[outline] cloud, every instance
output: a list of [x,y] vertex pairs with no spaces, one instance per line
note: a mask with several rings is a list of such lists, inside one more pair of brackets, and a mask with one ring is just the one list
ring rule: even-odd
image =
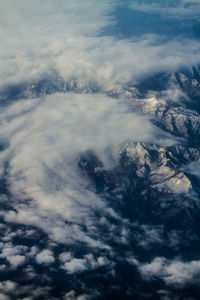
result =
[[46,263],[44,264],[49,264],[54,263],[55,259],[52,252],[50,250],[46,250],[46,249],[42,251],[36,255],[36,260],[39,264]]
[[136,238],[139,245],[147,249],[150,247],[154,246],[152,245],[156,245],[158,246],[164,243],[163,236],[163,229],[160,225],[160,227],[145,225],[141,225],[140,228],[141,233],[136,233]]
[[9,300],[12,299],[8,296],[2,293],[0,293],[0,296],[2,300]]
[[[157,131],[146,118],[131,111],[128,100],[113,99],[102,94],[64,94],[60,93],[37,99],[21,100],[5,109],[2,115],[1,137],[7,141],[9,145],[0,155],[3,170],[5,161],[9,162],[9,171],[7,177],[9,184],[10,192],[14,195],[13,204],[17,211],[6,212],[5,217],[6,221],[32,225],[43,229],[54,241],[68,243],[76,240],[85,242],[94,247],[105,247],[96,237],[91,226],[96,226],[94,219],[95,213],[101,211],[103,215],[114,215],[113,211],[101,197],[97,196],[89,181],[81,172],[77,166],[82,152],[93,151],[103,163],[105,169],[114,167],[118,158],[118,147],[127,140],[149,141],[154,139],[154,135]],[[82,223],[90,233],[85,232],[81,229]]]
[[15,290],[16,288],[16,283],[12,281],[8,280],[0,283],[0,290],[3,290],[7,292],[11,292]]
[[0,271],[2,271],[6,270],[7,266],[5,264],[1,264],[0,267]]
[[87,268],[85,265],[85,260],[83,259],[79,259],[75,258],[70,261],[65,263],[64,265],[64,269],[66,269],[69,273],[82,272],[88,269]]
[[107,266],[110,264],[109,260],[105,257],[99,256],[98,258],[94,258],[94,257],[91,253],[83,256],[82,258],[74,258],[72,254],[68,252],[64,253],[61,253],[59,257],[59,258],[62,263],[61,268],[65,270],[66,272],[71,273],[82,272],[98,268],[103,266]]
[[7,259],[9,262],[13,267],[18,267],[18,266],[23,264],[25,261],[25,256],[21,255],[16,255],[14,256],[9,256]]
[[11,280],[4,280],[6,281],[1,281],[0,286],[0,294],[1,300],[20,299],[33,300],[39,298],[37,297],[49,298],[49,292],[51,289],[47,286],[43,286],[43,287],[32,285],[33,284],[27,285],[21,285]]
[[[21,265],[25,263],[27,248],[28,247],[20,245],[16,246],[12,245],[13,244],[9,242],[1,245],[2,252],[0,255],[1,258],[6,258],[12,268],[16,268]],[[3,271],[5,269],[5,265],[3,265],[1,267]]]
[[187,94],[182,91],[179,89],[175,87],[176,88],[171,88],[166,90],[160,91],[162,92],[153,91],[149,91],[147,95],[147,96],[153,100],[158,103],[161,102],[166,103],[166,101],[173,102],[175,102],[180,103],[182,99],[183,100],[189,102],[190,100]]
[[200,267],[200,261],[192,261],[184,262],[180,260],[177,259],[171,260],[166,259],[162,257],[158,257],[153,259],[150,263],[142,264],[141,264],[136,261],[134,261],[142,275],[145,279],[150,280],[158,278],[163,280],[166,284],[171,285],[178,285],[182,286],[186,284],[199,283]]
[[189,17],[199,18],[198,11],[200,7],[200,5],[199,0],[189,1],[188,0],[172,1],[171,3],[167,1],[151,1],[151,3],[148,2],[150,1],[138,1],[136,0],[131,3],[130,7],[134,10],[146,13],[160,14],[164,16],[165,17],[184,18]]
[[101,295],[96,291],[93,291],[90,295],[85,293],[79,294],[79,295],[73,290],[72,290],[66,294],[65,295],[63,298],[63,300],[90,300],[95,299]]
[[94,82],[104,87],[120,84],[125,84],[131,80],[135,80],[156,72],[166,70],[174,70],[180,67],[198,63],[200,59],[200,46],[198,41],[181,39],[167,41],[156,35],[148,35],[133,39],[118,39],[113,36],[107,36],[102,34],[105,27],[108,27],[115,22],[114,10],[117,5],[117,1],[106,1],[101,2],[88,0],[83,2],[79,1],[59,1],[60,5],[55,6],[54,1],[43,1],[41,5],[38,1],[28,2],[22,0],[17,2],[11,1],[3,1],[4,17],[1,21],[3,46],[0,51],[1,83],[2,88],[7,84],[17,84],[27,81],[32,82],[41,78],[52,76],[56,76],[66,79],[75,78],[83,84]]
[[199,158],[197,161],[193,162],[191,162],[187,164],[184,166],[183,167],[184,171],[191,174],[195,176],[199,179],[200,179],[200,165]]

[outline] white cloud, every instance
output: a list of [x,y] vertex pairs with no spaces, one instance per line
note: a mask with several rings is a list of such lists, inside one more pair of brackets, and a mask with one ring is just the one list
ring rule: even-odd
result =
[[55,259],[52,252],[51,251],[46,249],[46,250],[41,251],[41,252],[36,255],[36,261],[40,264],[44,263],[45,264],[49,264],[54,263]]
[[0,290],[2,290],[6,292],[11,292],[15,290],[16,288],[16,283],[12,281],[8,280],[6,281],[4,281],[0,283]]
[[97,298],[99,296],[100,296],[98,292],[96,291],[92,291],[94,292],[90,295],[85,293],[79,295],[73,290],[72,290],[66,294],[65,295],[63,298],[63,300],[91,300]]
[[143,264],[137,263],[139,262],[134,262],[138,267],[139,270],[144,277],[144,278],[148,280],[150,279],[159,278],[163,280],[166,284],[170,285],[174,285],[176,284],[181,285],[190,284],[194,282],[199,282],[200,270],[200,261],[195,261],[184,262],[177,259],[171,260],[166,259],[162,257],[158,257],[154,259],[149,263]]
[[14,255],[16,256],[11,256],[7,257],[7,259],[12,266],[14,267],[18,267],[18,266],[23,264],[25,261],[25,256],[21,255]]
[[0,299],[3,300],[9,300],[12,299],[8,296],[0,292]]
[[2,46],[0,52],[0,67],[2,80],[1,83],[2,88],[6,83],[17,83],[28,80],[32,81],[45,76],[53,76],[56,74],[65,79],[76,78],[83,83],[94,82],[107,87],[117,84],[123,84],[130,80],[139,78],[145,75],[164,70],[173,70],[179,67],[197,63],[200,61],[200,46],[198,41],[179,39],[175,41],[164,41],[158,36],[144,36],[139,38],[127,40],[121,40],[111,36],[103,36],[100,34],[105,26],[108,26],[115,21],[113,12],[118,1],[109,1],[103,2],[87,0],[88,1],[69,1],[59,0],[60,5],[52,1],[46,1],[40,2],[31,0],[28,4],[23,0],[16,2],[13,0],[6,1],[2,1],[3,8],[1,17],[2,37]]
[[162,102],[164,103],[167,101],[165,100],[172,102],[179,102],[182,100],[186,101],[190,101],[190,100],[186,93],[185,93],[179,89],[175,87],[173,88],[172,88],[158,92],[152,91],[148,92],[148,98],[150,98],[155,101],[162,103]]
[[6,257],[17,254],[18,253],[19,253],[18,249],[16,249],[16,248],[11,246],[10,244],[7,248],[6,246],[2,251],[1,257]]
[[7,260],[10,264],[12,268],[16,268],[20,265],[24,264],[26,257],[24,254],[26,254],[27,248],[26,246],[15,246],[10,243],[4,243],[6,244],[2,244],[2,252],[0,255],[0,257],[4,258],[8,259]]
[[95,257],[90,253],[81,258],[74,258],[72,254],[68,252],[65,252],[60,254],[59,259],[64,264],[60,267],[69,273],[71,273],[82,272],[88,270],[95,269],[99,267],[105,266],[110,264],[109,260],[105,257],[101,256],[97,258],[93,258]]
[[[10,280],[5,280],[7,281],[2,281],[0,284],[0,298],[1,300],[20,299],[33,300],[39,297],[43,297],[46,299],[47,299],[49,295],[50,287],[46,286],[42,287],[33,285],[21,285],[15,282]],[[27,296],[27,297],[25,296],[26,294]]]
[[59,257],[60,261],[64,263],[70,261],[72,258],[72,254],[69,252],[64,252],[60,254]]
[[65,263],[63,267],[67,272],[71,273],[82,272],[86,270],[87,270],[86,261],[87,260],[83,259],[74,258],[68,262]]

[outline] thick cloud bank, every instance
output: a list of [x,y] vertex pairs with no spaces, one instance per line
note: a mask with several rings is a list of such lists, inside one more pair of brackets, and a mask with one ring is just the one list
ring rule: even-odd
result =
[[114,12],[118,2],[112,1],[101,2],[95,1],[60,1],[56,2],[52,1],[18,1],[8,0],[10,1],[2,1],[1,24],[1,35],[2,45],[0,55],[1,85],[18,83],[29,80],[38,79],[42,77],[56,74],[65,79],[75,77],[85,84],[89,81],[108,86],[115,84],[120,84],[143,77],[157,71],[170,70],[197,63],[200,59],[200,47],[197,41],[180,38],[175,41],[165,40],[162,36],[147,34],[129,39],[116,39],[116,37],[102,35],[106,28],[116,23]]

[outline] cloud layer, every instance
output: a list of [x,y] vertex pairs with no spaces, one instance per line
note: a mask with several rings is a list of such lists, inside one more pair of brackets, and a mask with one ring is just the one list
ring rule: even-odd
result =
[[2,2],[3,11],[1,21],[1,27],[2,47],[0,52],[1,78],[1,88],[6,84],[14,84],[29,80],[33,81],[45,76],[53,76],[56,74],[64,79],[75,78],[84,83],[89,81],[98,83],[104,86],[126,83],[131,80],[136,80],[153,72],[168,70],[173,70],[180,67],[196,63],[200,61],[200,46],[198,42],[194,40],[177,39],[176,41],[164,40],[160,36],[152,35],[147,35],[134,39],[120,40],[113,36],[108,36],[102,35],[105,28],[116,22],[114,12],[117,2],[113,1],[108,1],[100,3],[88,0],[83,3],[80,1],[65,1],[61,0],[55,5],[54,1],[30,2],[28,6],[26,1],[21,0],[17,2],[11,0]]

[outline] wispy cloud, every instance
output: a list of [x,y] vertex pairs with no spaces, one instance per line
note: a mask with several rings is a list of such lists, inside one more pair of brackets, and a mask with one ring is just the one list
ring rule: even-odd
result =
[[199,18],[198,10],[200,6],[199,0],[190,1],[186,0],[174,1],[145,1],[135,0],[137,1],[132,1],[131,5],[130,3],[130,8],[134,9],[134,10],[146,13],[149,13],[160,14],[166,17],[181,18],[188,17]]

